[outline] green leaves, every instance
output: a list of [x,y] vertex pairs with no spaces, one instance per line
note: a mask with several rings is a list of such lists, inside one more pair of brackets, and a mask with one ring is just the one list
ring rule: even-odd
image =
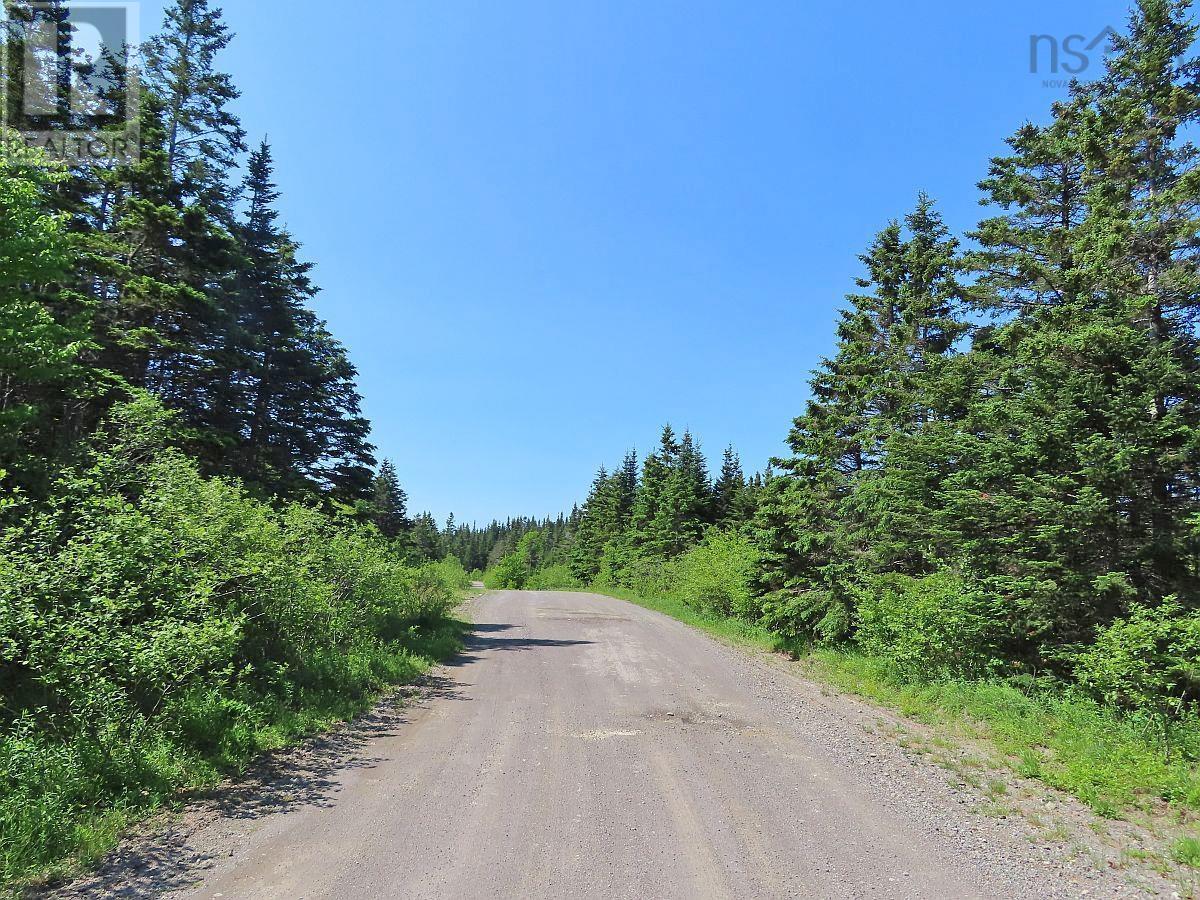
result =
[[1078,656],[1076,674],[1080,682],[1109,704],[1153,712],[1165,718],[1177,718],[1200,703],[1200,612],[1186,610],[1176,597],[1168,597],[1155,607],[1138,606],[1129,615],[1101,629],[1092,647]]
[[[329,703],[352,704],[413,667],[407,649],[424,630],[440,623],[466,579],[461,566],[449,561],[421,570],[410,568],[373,528],[335,521],[316,509],[295,504],[277,509],[252,498],[235,482],[201,476],[195,462],[167,444],[176,419],[145,395],[136,402],[118,407],[79,466],[64,472],[54,487],[56,502],[35,509],[6,533],[0,557],[0,841],[4,880],[71,850],[74,830],[100,807],[139,807],[242,761],[260,746],[256,734],[308,707]],[[37,809],[36,822],[21,812]]]

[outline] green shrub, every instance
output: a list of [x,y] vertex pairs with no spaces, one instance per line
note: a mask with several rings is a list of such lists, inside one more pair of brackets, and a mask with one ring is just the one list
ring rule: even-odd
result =
[[1157,722],[1161,737],[1169,751],[1174,722],[1194,711],[1200,698],[1200,611],[1185,611],[1177,599],[1171,596],[1156,607],[1138,607],[1127,618],[1118,620],[1100,631],[1092,647],[1077,657],[1076,678],[1106,703],[1151,714]]
[[857,601],[857,639],[864,652],[887,659],[905,676],[915,678],[959,677],[978,678],[994,673],[998,666],[1001,626],[993,607],[982,593],[972,589],[954,572],[942,571],[927,576],[915,577],[891,574],[873,577],[862,586]]
[[500,561],[485,574],[484,581],[486,587],[495,590],[518,590],[523,589],[530,574],[524,558],[521,554],[514,552],[502,557]]
[[535,529],[524,534],[518,542],[516,550],[504,556],[484,577],[485,586],[491,589],[519,590],[527,587],[537,571],[544,567],[546,552],[545,536],[539,531]]
[[818,643],[831,646],[845,643],[852,632],[854,620],[851,599],[839,596],[829,589],[822,588],[797,591],[791,590],[774,591],[759,599],[759,621],[761,625],[781,637],[788,646],[797,648]]
[[449,586],[456,590],[464,590],[470,587],[473,580],[477,580],[474,573],[468,573],[459,559],[453,555],[449,555],[441,560],[427,563],[420,568],[430,575],[437,584]]
[[750,590],[757,562],[757,551],[746,537],[736,532],[710,529],[700,544],[686,553],[671,567],[674,584],[671,592],[689,607],[715,615],[748,618],[756,617],[759,610]]
[[583,586],[564,563],[542,567],[531,574],[526,581],[525,588],[531,590],[578,590]]
[[599,587],[618,587],[630,590],[642,596],[666,596],[672,590],[674,583],[675,562],[651,555],[638,553],[622,542],[612,541],[605,545],[601,557],[598,574],[593,583]]
[[322,512],[294,504],[280,511],[250,497],[234,482],[202,477],[191,460],[162,444],[171,417],[149,399],[119,407],[86,464],[61,476],[51,502],[5,532],[0,555],[0,870],[6,883],[84,849],[99,820],[152,806],[183,787],[211,781],[303,720],[305,711],[347,712],[387,682],[410,676],[423,664],[413,653],[422,629],[439,629],[466,576],[454,561],[409,569],[374,529],[337,522]]

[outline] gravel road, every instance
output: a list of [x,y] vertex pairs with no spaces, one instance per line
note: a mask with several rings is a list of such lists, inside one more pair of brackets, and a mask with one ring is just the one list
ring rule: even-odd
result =
[[477,630],[464,652],[407,702],[384,708],[351,728],[283,758],[153,839],[125,846],[97,876],[61,892],[62,897],[337,898],[917,898],[1140,896],[1121,875],[1038,844],[1023,822],[979,815],[945,770],[930,765],[868,729],[871,712],[851,699],[832,697],[767,661],[719,643],[667,617],[611,598],[575,593],[491,592],[473,602]]

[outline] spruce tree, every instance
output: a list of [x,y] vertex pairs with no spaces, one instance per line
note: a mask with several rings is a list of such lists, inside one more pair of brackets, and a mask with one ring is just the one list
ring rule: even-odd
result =
[[756,525],[764,559],[763,578],[768,619],[778,628],[793,635],[838,640],[850,633],[855,582],[865,573],[894,565],[895,542],[886,540],[890,522],[877,514],[889,490],[884,471],[888,445],[897,435],[916,431],[937,415],[923,386],[931,371],[967,330],[957,313],[965,293],[959,282],[957,242],[949,235],[929,199],[922,195],[903,227],[893,221],[882,231],[862,259],[868,274],[857,283],[870,293],[850,295],[838,328],[837,353],[812,376],[812,398],[805,414],[797,419],[788,439],[793,456],[779,462],[783,474],[766,483]]
[[666,501],[667,484],[671,474],[678,466],[680,447],[672,428],[668,423],[662,431],[658,450],[647,457],[643,464],[643,470],[631,515],[628,536],[630,550],[636,553],[648,553],[654,555],[665,555],[671,543],[671,536],[666,527],[669,523],[669,513],[664,511],[663,506]]
[[574,576],[586,583],[595,578],[599,572],[606,545],[620,535],[622,528],[620,507],[621,499],[621,486],[619,476],[610,476],[605,467],[601,465],[594,479],[588,496],[581,510],[570,559],[570,566]]
[[369,499],[369,511],[370,519],[385,536],[394,539],[404,534],[411,526],[407,511],[407,494],[401,486],[393,463],[389,460],[384,460],[372,481]]
[[1197,292],[1194,236],[1196,151],[1184,137],[1197,115],[1196,65],[1187,54],[1195,34],[1183,4],[1146,0],[1133,14],[1128,37],[1117,37],[1101,82],[1076,88],[1070,102],[1056,106],[1050,126],[1022,129],[982,187],[1003,212],[980,225],[978,306],[999,317],[999,325],[979,330],[970,354],[947,365],[927,387],[940,398],[944,413],[934,425],[891,441],[888,465],[892,494],[925,513],[899,518],[894,498],[885,509],[927,561],[952,560],[993,601],[1006,654],[1039,669],[1070,670],[1071,647],[1090,641],[1096,629],[1140,604],[1158,604],[1166,595],[1195,596],[1197,542],[1188,522],[1197,514],[1200,393],[1194,327]]
[[713,518],[715,523],[723,528],[736,527],[746,520],[748,510],[746,481],[739,458],[732,446],[728,446],[723,453],[721,470],[713,490]]
[[228,175],[236,169],[238,155],[245,151],[243,128],[228,106],[241,95],[229,76],[218,69],[217,58],[233,38],[218,9],[211,9],[208,0],[176,0],[165,12],[163,29],[145,48],[147,81],[163,104],[166,164],[170,177],[181,186],[182,194],[212,208],[229,209]]
[[317,293],[309,278],[310,264],[297,260],[298,245],[278,223],[274,204],[279,196],[272,178],[273,168],[270,146],[265,141],[251,156],[245,187],[248,203],[245,222],[238,230],[243,262],[235,291],[235,323],[224,345],[229,359],[237,365],[234,382],[242,397],[232,404],[241,411],[240,439],[241,474],[281,495],[316,488],[352,500],[367,488],[373,462],[367,436],[370,427],[361,414],[355,371],[343,348],[306,306]]

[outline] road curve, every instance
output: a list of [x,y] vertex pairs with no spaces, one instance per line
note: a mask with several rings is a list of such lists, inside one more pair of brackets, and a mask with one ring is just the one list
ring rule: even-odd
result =
[[440,671],[421,700],[392,714],[377,714],[355,744],[325,749],[324,762],[341,753],[337,765],[298,762],[272,779],[270,800],[242,798],[169,853],[123,861],[125,872],[141,869],[140,881],[107,880],[107,895],[290,900],[297,898],[626,898],[1073,897],[1082,893],[1078,874],[1038,869],[1028,846],[954,805],[944,773],[905,756],[811,686],[659,614],[611,598],[575,593],[490,592],[473,603],[476,632],[462,655]]

